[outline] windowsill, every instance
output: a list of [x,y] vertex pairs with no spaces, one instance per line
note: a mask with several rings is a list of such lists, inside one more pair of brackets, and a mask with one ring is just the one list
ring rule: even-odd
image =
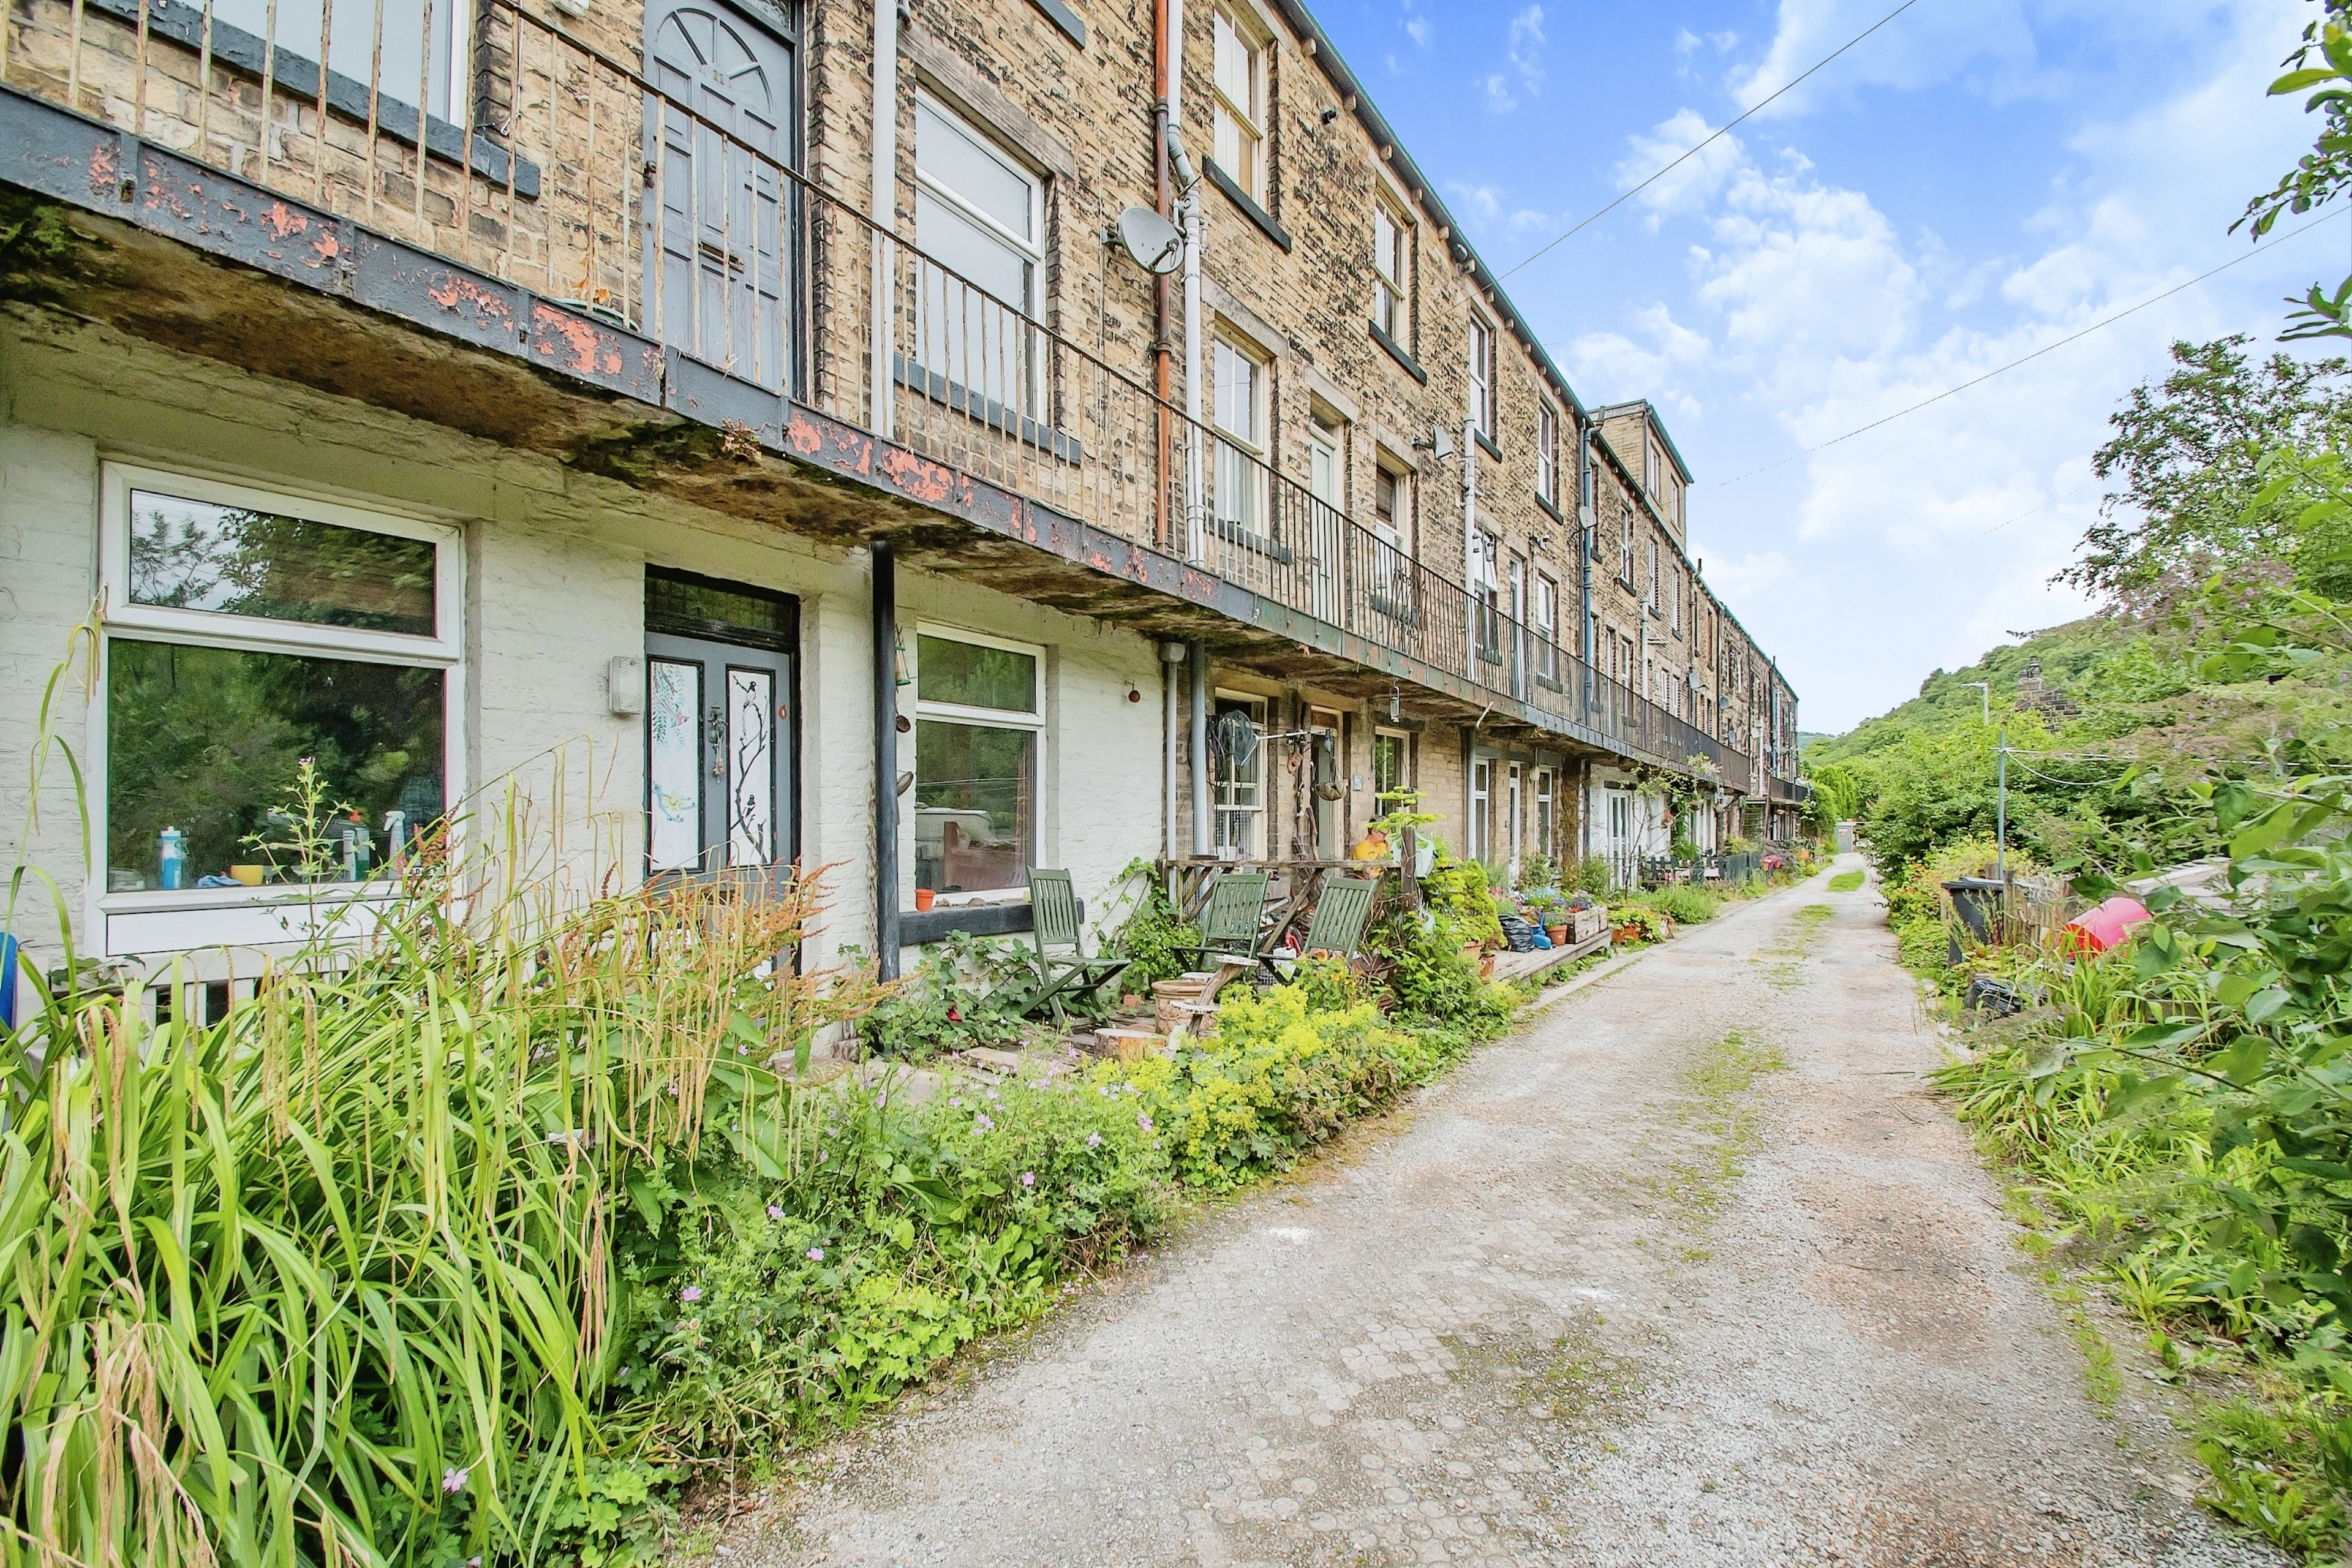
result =
[[[511,180],[516,196],[535,201],[541,194],[541,169],[476,132],[468,148],[465,129],[428,114],[424,119],[427,152],[452,163],[468,163],[474,173],[501,187]],[[145,21],[150,37],[163,37],[195,52],[203,50],[205,12],[177,0],[146,0]],[[215,65],[230,67],[258,79],[264,73],[264,39],[215,17],[211,25],[212,57]],[[281,46],[276,48],[268,68],[277,90],[315,104],[319,95],[319,68],[317,63]],[[370,86],[330,69],[327,73],[327,104],[331,110],[364,127],[370,118]],[[374,115],[378,133],[414,148],[417,142],[416,110],[377,93]],[[141,0],[87,0],[90,6],[136,27],[141,21]]]
[[1536,504],[1553,520],[1565,525],[1565,520],[1563,514],[1555,503],[1548,500],[1541,493],[1537,493],[1534,497]]
[[1428,379],[1427,373],[1407,351],[1398,342],[1376,321],[1368,321],[1369,331],[1373,340],[1419,384],[1425,384]]
[[1030,901],[1026,889],[1001,889],[935,893],[933,910],[961,909],[1024,905]]
[[903,354],[893,354],[893,379],[918,395],[939,404],[1065,462],[1078,465],[1084,458],[1083,446],[1079,438],[1043,424],[1003,405],[998,400],[977,395],[937,373],[912,363]]
[[1202,167],[1210,181],[1230,199],[1244,215],[1286,253],[1293,249],[1293,241],[1288,232],[1224,170],[1213,159],[1203,159]]
[[1402,624],[1418,626],[1421,619],[1419,609],[1407,603],[1373,590],[1368,595],[1369,605],[1375,612]]
[[1482,661],[1497,666],[1503,665],[1504,656],[1501,649],[1481,647],[1477,651],[1478,657]]
[[1545,675],[1539,672],[1534,675],[1535,684],[1553,691],[1560,691],[1564,689],[1561,680],[1558,677]]
[[1245,529],[1229,521],[1211,518],[1206,524],[1207,531],[1214,536],[1241,548],[1267,557],[1285,565],[1291,564],[1296,557],[1291,550],[1272,538]]
[[1033,4],[1073,41],[1083,48],[1087,36],[1086,25],[1063,0],[1033,0]]
[[1498,461],[1503,459],[1504,454],[1498,444],[1485,432],[1480,430],[1474,430],[1474,436],[1479,447],[1491,458]]
[[101,893],[99,907],[106,913],[131,913],[265,906],[308,902],[333,905],[388,901],[400,891],[394,885],[373,879],[363,883],[330,882],[310,885],[270,884],[256,887],[154,889]]

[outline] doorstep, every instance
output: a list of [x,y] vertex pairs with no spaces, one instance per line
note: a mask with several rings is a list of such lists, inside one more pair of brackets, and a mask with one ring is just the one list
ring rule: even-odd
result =
[[1555,968],[1605,950],[1612,940],[1610,931],[1605,929],[1580,943],[1520,952],[1504,952],[1496,955],[1492,978],[1498,982],[1519,982],[1532,979]]

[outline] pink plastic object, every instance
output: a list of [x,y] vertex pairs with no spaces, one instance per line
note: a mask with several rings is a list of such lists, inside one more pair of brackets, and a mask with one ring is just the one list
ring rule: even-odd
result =
[[2135,898],[2117,894],[2078,917],[2063,928],[2064,933],[2079,950],[2096,952],[2108,951],[2126,940],[2133,928],[2152,919],[2147,907]]

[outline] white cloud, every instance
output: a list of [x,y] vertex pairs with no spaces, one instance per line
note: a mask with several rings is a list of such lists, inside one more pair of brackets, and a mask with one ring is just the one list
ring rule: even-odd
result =
[[[1665,408],[1700,472],[1692,513],[1714,583],[1790,671],[1811,728],[1843,728],[1902,699],[1925,669],[1969,661],[2015,628],[2058,624],[2088,607],[2047,579],[2069,561],[2100,500],[2086,464],[2122,392],[2159,368],[2165,342],[2276,324],[2275,288],[2255,263],[1874,430],[1729,486],[1743,469],[1829,441],[2018,359],[2228,258],[2227,225],[2248,191],[2290,163],[2310,133],[2294,111],[2263,101],[2277,54],[2303,14],[2291,0],[2154,0],[2143,10],[2157,31],[2203,28],[2182,78],[2135,91],[2112,111],[2084,111],[2063,149],[2035,174],[2048,183],[2030,220],[1944,236],[1908,231],[1870,191],[1821,172],[1800,146],[1750,147],[1727,135],[1637,197],[1653,226],[1679,226],[1687,282],[1573,339],[1562,358],[1591,399],[1647,395]],[[1907,12],[1887,33],[1917,24],[1899,47],[1874,38],[1815,79],[1901,89],[1958,80],[1981,100],[2038,89],[2045,73],[2028,19],[2054,17],[2090,30],[2119,25],[2091,0],[1949,0]],[[1748,103],[1882,16],[1890,0],[1781,0],[1772,48],[1731,83]],[[1705,137],[1708,120],[1692,108],[1629,142],[1618,184],[1632,186]],[[1709,430],[1745,437],[1741,459],[1714,467]],[[2315,277],[2325,265],[2326,240],[2304,241]],[[1774,109],[1808,107],[1814,82]]]
[[1527,90],[1532,95],[1539,95],[1544,79],[1543,52],[1546,41],[1543,30],[1544,13],[1540,5],[1529,5],[1513,17],[1509,26],[1509,58]]
[[1484,223],[1492,223],[1500,216],[1503,194],[1492,185],[1471,185],[1459,182],[1448,181],[1445,184],[1446,191],[1455,203],[1466,208],[1473,219]]

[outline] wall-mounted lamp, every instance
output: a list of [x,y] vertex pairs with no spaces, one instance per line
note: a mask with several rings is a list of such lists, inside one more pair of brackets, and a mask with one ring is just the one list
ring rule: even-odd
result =
[[1319,118],[1320,124],[1327,127],[1335,121],[1341,110],[1335,107],[1327,107],[1321,112]]
[[1401,721],[1401,686],[1392,684],[1392,690],[1389,704],[1389,718],[1391,723]]

